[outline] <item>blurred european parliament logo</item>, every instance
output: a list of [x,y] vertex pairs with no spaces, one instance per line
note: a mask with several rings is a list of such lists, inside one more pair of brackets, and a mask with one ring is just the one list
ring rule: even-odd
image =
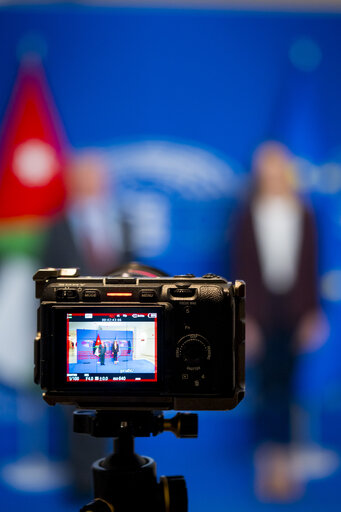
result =
[[[111,167],[117,178],[117,188],[116,197],[122,200],[123,213],[132,225],[133,254],[150,265],[157,265],[172,273],[186,271],[200,275],[207,272],[213,261],[216,268],[223,272],[225,264],[226,241],[221,235],[225,232],[230,211],[234,205],[241,183],[240,166],[206,148],[167,140],[143,140],[120,145],[107,152]],[[182,267],[186,260],[186,269]]]

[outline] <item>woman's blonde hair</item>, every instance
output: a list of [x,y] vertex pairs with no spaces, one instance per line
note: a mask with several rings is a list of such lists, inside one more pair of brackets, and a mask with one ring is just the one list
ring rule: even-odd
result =
[[277,141],[270,140],[265,142],[258,146],[253,155],[252,162],[252,169],[256,183],[258,182],[259,178],[260,162],[266,157],[273,155],[281,157],[286,161],[284,172],[287,182],[292,192],[296,194],[298,187],[298,180],[296,168],[293,155],[287,147],[283,144]]

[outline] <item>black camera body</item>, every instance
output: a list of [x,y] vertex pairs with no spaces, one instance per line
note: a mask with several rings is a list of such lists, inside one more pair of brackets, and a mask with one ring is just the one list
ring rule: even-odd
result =
[[35,274],[36,296],[40,299],[37,334],[35,341],[35,382],[41,385],[44,399],[51,405],[58,403],[72,404],[82,408],[129,410],[226,410],[234,408],[244,396],[245,384],[245,282],[237,281],[233,284],[211,273],[199,278],[189,274],[170,277],[80,277],[77,269],[41,269]]

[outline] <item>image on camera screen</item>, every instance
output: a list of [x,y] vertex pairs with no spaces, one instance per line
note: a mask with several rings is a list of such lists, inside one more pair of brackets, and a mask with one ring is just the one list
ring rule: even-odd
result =
[[136,382],[157,381],[157,312],[121,312],[110,313],[67,313],[66,317],[67,327],[67,382],[77,381],[82,382],[117,382],[121,381]]

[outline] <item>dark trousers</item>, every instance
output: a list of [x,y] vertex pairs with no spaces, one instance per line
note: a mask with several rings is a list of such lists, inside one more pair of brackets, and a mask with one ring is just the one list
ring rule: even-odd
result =
[[291,434],[291,420],[290,411],[293,398],[292,384],[294,369],[294,356],[292,348],[292,343],[293,333],[288,330],[280,328],[266,334],[265,347],[265,354],[257,369],[258,391],[256,398],[256,438],[258,442],[271,441],[281,443],[286,443],[290,442]]
[[289,296],[270,294],[269,307],[267,314],[268,319],[265,325],[261,326],[265,340],[265,344],[263,357],[255,369],[257,382],[255,428],[256,438],[258,442],[270,441],[280,443],[288,443],[291,439],[291,406],[293,402],[293,382],[295,367],[294,336],[298,319],[291,318]]

